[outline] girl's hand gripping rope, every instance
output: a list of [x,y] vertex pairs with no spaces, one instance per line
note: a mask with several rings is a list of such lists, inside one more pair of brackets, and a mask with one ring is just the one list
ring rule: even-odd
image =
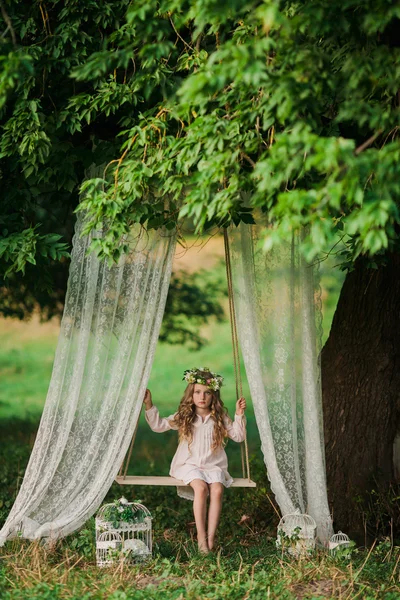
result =
[[239,415],[244,415],[244,413],[246,409],[246,401],[244,397],[240,397],[242,398],[239,398],[236,404],[236,414]]
[[145,409],[148,410],[153,406],[151,393],[149,389],[146,389],[146,391],[143,402],[145,406]]

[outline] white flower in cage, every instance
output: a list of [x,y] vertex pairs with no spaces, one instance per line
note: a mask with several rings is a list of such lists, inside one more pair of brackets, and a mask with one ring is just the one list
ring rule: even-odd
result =
[[119,503],[122,505],[127,505],[129,504],[128,500],[124,497],[122,497],[119,499]]
[[124,507],[122,506],[118,506],[120,507],[117,507],[118,512],[122,513],[124,511]]
[[124,554],[130,554],[140,556],[150,555],[150,551],[146,544],[142,540],[138,539],[126,539],[123,544],[123,550]]

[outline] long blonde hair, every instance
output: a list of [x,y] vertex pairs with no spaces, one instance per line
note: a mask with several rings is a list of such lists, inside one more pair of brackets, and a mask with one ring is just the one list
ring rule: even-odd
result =
[[[193,424],[196,417],[196,407],[193,401],[194,388],[196,384],[192,383],[187,385],[176,414],[173,420],[173,424],[177,426],[180,440],[187,440],[189,448],[193,440]],[[211,415],[215,422],[213,434],[213,439],[212,450],[214,451],[226,444],[225,440],[227,436],[227,432],[224,423],[224,417],[228,417],[227,411],[222,401],[219,390],[210,390],[212,397],[210,407],[211,411]],[[213,377],[210,373],[202,371],[201,376],[207,379]]]

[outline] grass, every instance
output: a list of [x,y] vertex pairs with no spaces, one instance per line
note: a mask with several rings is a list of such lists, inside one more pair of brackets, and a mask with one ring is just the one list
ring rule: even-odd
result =
[[40,600],[44,599],[97,600],[160,600],[164,598],[180,600],[210,599],[252,600],[278,599],[287,600],[332,598],[370,600],[398,600],[400,593],[398,573],[400,549],[393,549],[388,541],[382,541],[372,552],[356,551],[349,561],[317,552],[314,556],[292,559],[278,551],[267,534],[255,540],[246,530],[241,532],[241,543],[226,545],[210,556],[199,556],[192,541],[179,532],[168,533],[156,539],[154,558],[146,564],[131,566],[121,564],[111,568],[99,569],[95,568],[92,550],[93,546],[88,531],[84,530],[85,542],[78,550],[71,548],[72,540],[65,541],[51,552],[36,543],[30,544],[18,541],[10,543],[0,571],[0,592],[2,600]]
[[[259,449],[259,440],[250,402],[248,413],[248,434],[253,476],[258,484],[257,489],[226,490],[217,552],[207,557],[197,555],[191,503],[178,498],[174,489],[157,487],[123,488],[114,483],[105,501],[124,495],[131,500],[140,498],[153,514],[154,538],[153,559],[146,564],[131,567],[123,565],[101,570],[96,567],[94,552],[94,519],[90,519],[81,530],[61,541],[51,551],[39,543],[13,540],[0,550],[0,600],[55,600],[63,598],[73,600],[190,599],[320,599],[324,598],[398,600],[400,596],[400,549],[392,540],[383,538],[370,550],[363,548],[354,549],[350,560],[321,552],[299,559],[291,558],[277,550],[275,543],[278,516]],[[34,322],[30,324],[3,324],[0,342],[0,522],[4,521],[13,503],[28,460],[48,386],[58,331],[57,325],[40,326]],[[210,344],[198,352],[160,344],[157,350],[149,386],[163,414],[169,414],[175,410],[183,389],[181,379],[184,368],[204,364],[225,375],[224,400],[233,415],[235,398],[229,324],[212,324],[203,332],[210,340]],[[130,469],[138,474],[166,474],[176,446],[176,437],[173,432],[161,436],[150,431],[142,416],[135,448],[135,467]],[[325,262],[322,267],[324,298],[324,338],[328,333],[340,284]],[[239,445],[230,442],[227,448],[232,475],[240,472]],[[244,380],[244,393],[248,397],[248,385]]]

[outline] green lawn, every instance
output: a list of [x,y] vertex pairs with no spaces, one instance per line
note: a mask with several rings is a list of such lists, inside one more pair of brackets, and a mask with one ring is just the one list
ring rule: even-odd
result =
[[[57,339],[57,330],[44,336],[40,336],[36,339],[19,340],[18,335],[13,336],[8,333],[4,335],[0,334],[0,420],[11,418],[38,418],[41,413],[49,384]],[[205,364],[224,375],[225,379],[223,394],[226,403],[230,409],[234,408],[235,392],[229,323],[220,323],[208,328],[206,333],[212,333],[213,338],[210,343],[199,351],[163,344],[158,345],[149,384],[155,402],[166,410],[175,410],[185,387],[182,377],[184,369],[194,366]],[[248,382],[244,381],[244,393],[248,396]]]
[[54,358],[57,336],[56,330],[52,335],[41,336],[37,339],[19,339],[19,336],[8,333],[0,336],[0,420],[11,418],[31,419],[36,420],[40,417],[46,396]]

